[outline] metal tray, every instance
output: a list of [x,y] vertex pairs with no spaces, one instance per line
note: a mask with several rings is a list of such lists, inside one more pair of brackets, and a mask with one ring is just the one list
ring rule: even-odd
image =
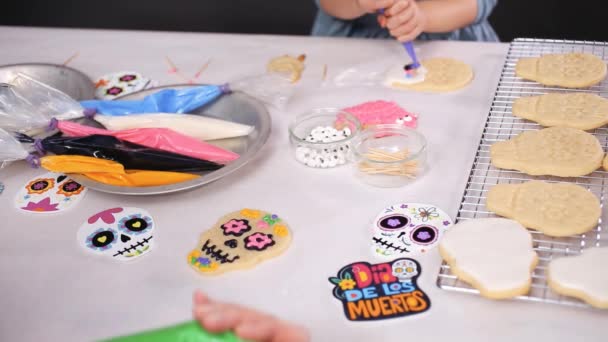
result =
[[[510,139],[525,131],[542,129],[541,125],[512,116],[512,104],[514,99],[524,96],[540,95],[550,92],[588,92],[608,96],[608,81],[604,80],[598,85],[585,89],[567,89],[543,86],[535,82],[523,80],[515,75],[515,66],[520,57],[537,57],[544,54],[553,53],[582,52],[591,53],[608,62],[608,43],[598,42],[554,40],[524,39],[515,39],[511,44],[469,177],[457,217],[457,221],[476,218],[495,217],[485,206],[487,192],[493,185],[501,183],[521,183],[533,179],[554,182],[565,182],[574,183],[586,188],[599,198],[603,209],[606,203],[608,188],[608,172],[600,171],[581,177],[564,178],[549,176],[533,177],[517,171],[497,169],[490,164],[490,146],[496,142]],[[581,253],[584,248],[595,246],[608,246],[607,221],[604,211],[602,217],[596,228],[585,234],[560,238],[550,237],[536,231],[531,231],[535,250],[539,258],[538,266],[533,270],[531,290],[527,295],[515,298],[519,300],[592,308],[578,299],[557,294],[548,287],[546,273],[549,262],[554,258]],[[478,294],[478,291],[462,281],[452,273],[448,264],[443,262],[437,280],[437,286],[446,290]],[[608,128],[604,127],[590,132],[597,137],[605,150],[608,146]]]
[[95,95],[95,86],[92,80],[83,73],[75,69],[62,65],[39,63],[29,63],[25,64],[17,64],[0,66],[0,82],[8,83],[20,73],[26,74],[32,78],[55,88],[65,93],[76,100],[83,100],[94,99]]
[[[240,158],[215,171],[199,173],[202,177],[190,181],[161,186],[141,187],[125,187],[108,185],[100,183],[79,175],[71,176],[80,183],[92,189],[109,193],[129,195],[155,195],[176,192],[199,187],[217,180],[233,172],[247,164],[256,155],[266,142],[269,136],[271,128],[271,119],[268,112],[263,104],[244,93],[235,92],[230,94],[224,95],[214,102],[190,113],[212,117],[253,126],[255,131],[245,137],[217,140],[210,142],[215,145],[238,153]],[[123,96],[120,100],[132,100],[139,99],[161,89],[171,88],[173,89],[191,87],[193,85],[175,85],[153,88]],[[99,127],[97,123],[91,120],[85,119],[81,123]]]

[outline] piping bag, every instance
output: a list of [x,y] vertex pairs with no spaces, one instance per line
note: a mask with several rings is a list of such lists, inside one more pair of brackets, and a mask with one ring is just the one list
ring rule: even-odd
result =
[[175,171],[190,172],[211,171],[219,169],[222,165],[209,161],[197,159],[139,145],[124,141],[111,136],[95,135],[84,137],[61,137],[56,135],[41,139],[34,139],[24,134],[18,134],[17,139],[24,143],[33,143],[39,154],[43,155],[47,152],[51,152],[57,155],[78,155],[113,160],[123,165],[125,169],[165,171]]
[[76,173],[81,174],[91,179],[104,184],[119,186],[138,187],[167,185],[186,181],[200,177],[197,175],[178,172],[135,170],[125,170],[121,164],[113,161],[98,158],[74,155],[53,155],[40,158],[40,165],[45,169],[52,172],[63,173]]
[[83,125],[68,121],[61,121],[53,120],[51,126],[60,130],[65,136],[72,137],[82,137],[90,135],[109,135],[125,141],[144,146],[191,157],[199,159],[212,161],[221,164],[225,164],[239,158],[238,154],[207,143],[203,142],[198,139],[179,133],[167,128],[144,128],[114,131],[110,131]]
[[0,83],[0,128],[10,132],[27,132],[46,128],[52,118],[63,120],[73,119],[78,118],[83,116],[83,109],[77,102],[64,93],[47,85],[35,80],[24,74],[19,73],[10,83]]
[[28,151],[23,147],[19,141],[10,134],[4,130],[0,128],[0,169],[5,167],[13,161],[27,159],[29,155]]
[[188,322],[161,329],[144,332],[128,336],[114,338],[102,341],[103,342],[188,342],[244,342],[232,332],[227,332],[216,334],[210,333],[205,330],[195,321]]
[[228,84],[218,85],[205,85],[180,89],[165,89],[146,96],[141,100],[90,100],[79,103],[85,108],[94,110],[100,114],[114,116],[121,116],[133,114],[156,113],[186,113],[212,102],[221,96],[236,91],[241,91],[263,102],[280,108],[286,103],[290,96],[293,88],[289,79],[279,74],[262,74],[262,75],[245,78]]
[[94,120],[100,123],[109,130],[118,130],[142,128],[166,128],[171,129],[181,134],[186,135],[201,140],[213,140],[231,138],[249,135],[253,131],[254,127],[237,123],[198,115],[186,114],[155,113],[153,114],[142,114],[123,116],[99,115],[94,116]]

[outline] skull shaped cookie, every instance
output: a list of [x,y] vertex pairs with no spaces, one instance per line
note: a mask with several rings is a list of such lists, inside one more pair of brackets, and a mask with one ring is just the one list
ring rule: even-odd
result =
[[20,190],[15,197],[15,205],[17,209],[27,212],[37,214],[56,213],[70,208],[80,201],[86,193],[88,189],[82,185],[71,179],[67,175],[56,173],[47,173],[29,180]]
[[440,209],[432,205],[415,203],[409,203],[407,204],[399,204],[388,207],[381,212],[374,221],[372,241],[372,249],[376,255],[389,258],[393,258],[397,256],[409,256],[423,253],[436,246],[445,231],[453,222],[448,215]]
[[118,207],[102,211],[88,218],[86,222],[81,226],[78,232],[77,237],[79,243],[86,251],[116,260],[123,261],[133,260],[148,253],[153,247],[155,223],[151,215],[146,211],[142,209],[129,207]]
[[249,268],[263,261],[277,256],[286,250],[291,241],[291,233],[286,223],[276,215],[264,211],[249,209],[239,211],[228,214],[215,223],[213,227],[203,233],[197,248],[191,251],[187,259],[189,265],[201,273],[210,275],[217,274],[237,269]]

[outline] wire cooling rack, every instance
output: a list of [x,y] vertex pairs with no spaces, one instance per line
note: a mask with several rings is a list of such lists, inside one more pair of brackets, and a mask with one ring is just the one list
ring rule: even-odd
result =
[[[514,99],[525,96],[541,95],[550,92],[588,92],[608,97],[608,81],[603,81],[598,85],[584,89],[568,89],[544,86],[532,81],[527,81],[515,76],[515,66],[520,57],[536,57],[550,53],[584,52],[593,54],[608,62],[608,43],[583,41],[551,40],[530,39],[518,38],[511,43],[493,101],[464,193],[456,221],[496,216],[485,207],[487,191],[496,184],[509,183],[515,184],[534,179],[555,182],[568,182],[580,185],[588,189],[598,197],[603,208],[608,190],[607,172],[597,171],[587,176],[581,177],[563,178],[550,176],[534,177],[515,171],[497,169],[490,164],[490,146],[496,142],[510,139],[525,131],[542,129],[538,124],[513,116],[511,111]],[[554,258],[570,255],[578,255],[584,248],[603,245],[608,245],[607,219],[602,215],[597,227],[586,234],[562,238],[550,237],[536,231],[531,231],[535,248],[540,261],[533,272],[531,289],[528,295],[515,298],[521,300],[584,307],[591,307],[581,301],[555,293],[548,286],[546,279],[546,272],[549,262]],[[449,265],[443,262],[437,280],[437,284],[441,289],[478,294],[478,291],[460,280],[451,271]],[[608,128],[600,128],[590,132],[598,138],[604,149],[608,150]]]

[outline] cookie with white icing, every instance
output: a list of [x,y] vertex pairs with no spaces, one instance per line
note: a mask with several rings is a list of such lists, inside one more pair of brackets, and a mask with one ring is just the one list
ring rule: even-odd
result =
[[449,58],[431,58],[421,62],[422,66],[417,69],[417,77],[407,78],[402,67],[399,71],[397,68],[389,70],[385,83],[389,87],[401,89],[429,92],[445,92],[454,91],[463,88],[471,82],[474,76],[472,68],[467,64],[457,60]]
[[446,232],[439,246],[440,253],[444,260],[450,265],[452,272],[462,280],[468,283],[478,290],[482,296],[494,299],[501,299],[510,298],[528,293],[531,285],[531,274],[538,262],[538,258],[533,249],[532,237],[529,231],[516,221],[500,218],[484,218],[461,221]]
[[551,289],[560,294],[578,298],[597,308],[608,309],[608,269],[606,266],[608,263],[608,247],[600,248],[596,247],[584,251],[581,255],[556,259],[551,261],[548,267],[548,283]]
[[492,187],[488,193],[486,207],[500,216],[516,220],[526,227],[540,231],[547,235],[559,237],[585,233],[596,227],[601,214],[600,202],[595,195],[583,187],[569,183],[552,183],[537,181],[531,181],[520,184],[499,184]]

